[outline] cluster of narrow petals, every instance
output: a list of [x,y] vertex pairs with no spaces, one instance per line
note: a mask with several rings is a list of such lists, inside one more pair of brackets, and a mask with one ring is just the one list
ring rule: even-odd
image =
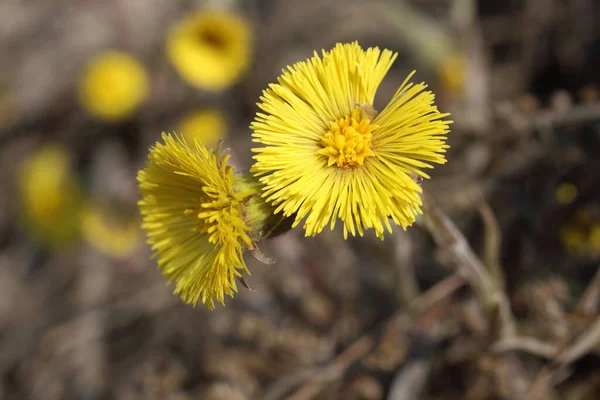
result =
[[179,294],[185,302],[194,305],[199,301],[214,309],[214,299],[223,304],[225,295],[232,296],[237,290],[236,281],[247,268],[242,255],[244,249],[254,247],[249,234],[251,229],[246,220],[244,202],[256,192],[252,190],[237,191],[234,187],[233,167],[227,164],[229,155],[219,149],[209,150],[198,142],[193,146],[176,136],[163,134],[164,143],[157,143],[150,151],[146,168],[139,172],[138,178],[142,199],[139,203],[147,236],[162,273],[171,281],[176,281],[175,292]]
[[357,43],[341,44],[287,68],[278,79],[263,92],[258,105],[260,109],[251,125],[253,141],[259,145],[253,149],[255,161],[248,175],[234,174],[233,168],[227,165],[229,153],[208,149],[199,141],[192,146],[176,136],[163,135],[164,144],[158,143],[151,149],[146,167],[137,175],[142,198],[139,203],[147,236],[163,274],[176,284],[175,292],[186,302],[194,305],[199,301],[211,307],[237,292],[236,279],[243,281],[242,272],[247,271],[242,252],[250,248],[260,260],[256,242],[289,228],[283,221],[291,220],[291,228],[302,223],[306,236],[315,236],[328,226],[332,229],[341,220],[344,237],[362,235],[371,228],[382,240],[386,231],[391,233],[393,224],[406,228],[413,224],[422,207],[420,181],[430,176],[424,171],[444,162],[450,122],[434,103],[434,96],[423,83],[412,83],[410,74],[379,113],[374,106],[376,92],[398,54],[376,48],[362,49]]
[[420,187],[412,177],[430,178],[423,170],[432,168],[432,163],[445,164],[446,138],[450,123],[434,104],[434,95],[422,84],[410,83],[411,74],[379,114],[374,108],[375,93],[397,55],[390,51],[371,48],[364,50],[356,43],[343,45],[339,44],[332,50],[298,63],[284,71],[278,81],[263,92],[259,105],[261,109],[252,125],[254,141],[262,145],[253,149],[255,162],[252,170],[264,185],[263,196],[276,207],[276,211],[294,217],[296,226],[302,222],[307,236],[315,236],[329,224],[332,230],[339,219],[343,224],[344,236],[360,234],[371,227],[381,239],[386,231],[391,232],[390,220],[404,228],[410,226],[421,211]]

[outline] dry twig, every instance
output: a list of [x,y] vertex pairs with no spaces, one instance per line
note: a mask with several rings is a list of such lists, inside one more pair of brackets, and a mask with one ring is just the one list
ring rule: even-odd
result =
[[501,325],[500,337],[508,337],[514,335],[515,325],[507,297],[503,290],[503,284],[487,271],[483,263],[470,247],[465,237],[455,225],[432,201],[428,196],[423,195],[423,207],[427,226],[439,246],[447,250],[453,258],[457,267],[457,272],[461,274],[470,284],[483,305],[487,309],[498,314]]
[[[362,336],[331,362],[327,366],[310,371],[304,371],[281,379],[274,383],[266,392],[265,399],[270,400],[276,400],[282,398],[295,387],[299,384],[303,384],[285,399],[300,400],[311,399],[323,390],[327,384],[340,377],[349,365],[367,355],[371,350],[376,342],[372,334]],[[422,314],[440,302],[449,297],[464,285],[465,281],[461,276],[454,274],[434,285],[411,302],[410,308],[416,312]],[[399,318],[410,318],[400,310],[393,314],[383,323],[387,326]]]
[[580,314],[585,316],[590,315],[590,316],[598,313],[600,305],[600,267],[599,267],[594,277],[587,287],[578,304],[575,310],[575,314]]

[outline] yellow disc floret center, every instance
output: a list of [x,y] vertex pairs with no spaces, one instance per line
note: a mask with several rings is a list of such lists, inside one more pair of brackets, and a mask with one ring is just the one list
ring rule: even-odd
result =
[[204,29],[200,29],[197,33],[197,37],[201,45],[205,45],[217,52],[222,51],[227,49],[228,45],[227,36],[220,32],[215,29],[209,29],[213,27],[205,27]]
[[245,223],[244,219],[245,215],[243,204],[247,198],[253,194],[253,191],[238,192],[230,194],[225,194],[207,186],[204,191],[209,197],[200,205],[199,209],[188,209],[183,212],[187,215],[195,215],[199,221],[198,231],[207,235],[210,243],[222,245],[233,239],[240,237],[245,244],[251,245],[250,240],[246,233],[251,229]]
[[373,125],[360,106],[355,106],[350,114],[343,117],[336,121],[330,122],[330,128],[323,136],[321,140],[322,149],[317,152],[328,157],[328,166],[336,165],[340,168],[356,167],[362,165],[366,158],[374,155],[372,148],[372,131],[378,127],[374,123]]

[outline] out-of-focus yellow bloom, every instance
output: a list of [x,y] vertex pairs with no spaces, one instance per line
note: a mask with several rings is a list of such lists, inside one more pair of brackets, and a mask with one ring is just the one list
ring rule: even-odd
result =
[[441,63],[438,70],[438,76],[443,86],[448,92],[461,95],[465,87],[467,71],[467,61],[462,54],[454,54],[446,57]]
[[91,204],[86,207],[82,214],[81,224],[81,228],[83,236],[90,244],[100,251],[110,256],[118,258],[126,258],[132,255],[139,246],[142,236],[139,227],[139,221],[137,217],[119,215],[123,213],[113,212],[97,204]]
[[[456,96],[462,96],[465,90],[467,81],[467,71],[468,61],[463,51],[446,25],[420,11],[418,7],[406,1],[388,1],[381,4],[382,15],[396,28],[398,34],[398,44],[404,47],[408,55],[415,60],[420,69],[434,73],[445,90]],[[460,17],[465,17],[469,14],[459,6],[453,13],[453,18]]]
[[49,146],[43,148],[24,162],[20,168],[18,176],[18,186],[21,203],[21,220],[24,228],[34,239],[42,244],[54,247],[59,247],[77,239],[79,232],[79,222],[82,200],[82,191],[71,169],[70,159],[67,150],[59,146]]
[[167,53],[171,62],[182,78],[190,84],[199,88],[209,91],[220,91],[226,89],[237,81],[246,70],[250,62],[252,41],[252,32],[249,22],[242,17],[230,12],[213,10],[215,11],[198,11],[173,27],[167,39]]
[[373,107],[376,90],[396,57],[391,51],[372,48],[364,50],[356,43],[339,44],[331,51],[296,64],[284,71],[277,84],[272,84],[263,93],[259,106],[263,112],[258,113],[252,125],[254,141],[265,145],[254,149],[256,162],[251,169],[264,185],[263,197],[285,216],[294,216],[296,225],[306,218],[304,226],[307,236],[314,236],[330,223],[333,230],[337,218],[344,223],[344,238],[349,233],[363,235],[364,228],[372,228],[381,239],[385,229],[391,232],[389,219],[405,228],[415,222],[415,215],[421,212],[420,187],[411,176],[430,178],[422,169],[432,168],[431,163],[445,164],[446,138],[450,123],[434,104],[434,95],[426,90],[426,84],[411,84],[408,77],[385,108],[379,114]]
[[560,234],[560,238],[562,242],[564,247],[569,251],[575,253],[579,253],[583,249],[585,249],[587,241],[587,234],[584,229],[575,225],[568,224],[561,229]]
[[600,222],[597,217],[594,217],[584,209],[581,209],[576,211],[570,219],[560,228],[559,236],[565,250],[573,254],[581,256],[597,256],[600,252]]
[[272,209],[257,195],[260,191],[257,182],[241,175],[234,175],[234,168],[228,165],[229,152],[221,152],[220,143],[215,150],[209,150],[199,142],[189,146],[183,138],[163,133],[164,144],[158,143],[151,148],[146,166],[137,176],[142,197],[139,204],[143,218],[142,226],[145,231],[163,274],[176,284],[175,293],[179,294],[186,303],[196,305],[199,300],[214,309],[214,299],[223,304],[225,295],[233,296],[237,290],[236,278],[242,278],[242,272],[248,272],[242,253],[246,249],[256,249],[256,242],[269,235],[269,227],[264,224],[273,218]]
[[149,91],[149,81],[147,73],[143,65],[134,57],[126,53],[114,51],[110,51],[97,56],[90,61],[83,72],[79,85],[79,96],[82,106],[94,117],[108,121],[122,121],[128,119],[137,111],[147,98]]
[[219,140],[227,135],[227,122],[225,116],[220,110],[214,109],[206,109],[193,111],[185,115],[178,124],[176,130],[182,133],[187,143],[194,144],[196,140],[208,147],[213,146]]
[[591,227],[590,231],[589,242],[591,250],[599,254],[600,250],[600,223],[598,223]]
[[566,205],[572,203],[576,199],[578,192],[577,188],[574,184],[570,183],[562,183],[556,188],[555,195],[556,200],[559,204]]

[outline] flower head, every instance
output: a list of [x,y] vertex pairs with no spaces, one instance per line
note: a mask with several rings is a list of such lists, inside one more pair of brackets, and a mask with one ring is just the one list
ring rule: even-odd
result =
[[256,196],[259,190],[255,183],[249,183],[246,177],[235,175],[233,167],[226,165],[229,158],[228,152],[221,152],[220,145],[214,150],[209,150],[198,141],[190,147],[184,139],[163,133],[164,144],[158,143],[151,148],[146,168],[137,175],[142,198],[139,204],[143,218],[142,227],[147,231],[148,241],[158,259],[158,264],[165,276],[177,283],[175,291],[187,303],[195,305],[199,300],[214,309],[214,299],[223,304],[225,294],[232,296],[237,290],[235,279],[241,277],[244,271],[249,273],[242,255],[244,249],[255,249],[255,243],[267,234],[264,224],[272,215],[272,209],[265,208],[260,196]]
[[172,64],[183,79],[193,86],[209,91],[220,91],[227,88],[239,79],[248,66],[250,60],[252,32],[248,22],[243,18],[230,12],[216,11],[200,11],[190,16],[172,28],[167,40],[167,54]]
[[71,169],[69,154],[67,150],[59,145],[44,147],[24,162],[20,168],[18,176],[18,187],[20,196],[21,212],[21,221],[24,228],[36,241],[51,247],[59,247],[71,242],[78,238],[79,216],[82,203],[82,190]]
[[437,70],[437,74],[444,89],[445,89],[450,93],[461,96],[465,88],[467,65],[467,60],[462,54],[452,54],[445,57],[441,62]]
[[578,194],[578,190],[577,186],[572,183],[567,182],[559,184],[555,191],[555,198],[557,202],[562,205],[567,205],[572,203],[576,199]]
[[561,227],[559,231],[559,237],[565,250],[572,255],[592,258],[600,255],[600,219],[597,214],[592,209],[578,208]]
[[103,253],[116,258],[126,258],[132,256],[140,244],[141,234],[139,227],[139,216],[135,213],[135,218],[131,215],[123,213],[116,209],[111,209],[100,204],[91,203],[82,211],[81,226],[82,235],[87,242]]
[[79,96],[82,106],[92,115],[97,118],[108,121],[121,121],[131,117],[139,108],[147,98],[149,90],[148,76],[144,67],[137,59],[126,53],[115,51],[110,51],[97,56],[90,61],[84,71],[79,84]]
[[196,110],[186,114],[178,124],[177,131],[182,133],[187,143],[194,144],[197,139],[205,146],[212,146],[227,135],[227,122],[223,113],[217,109],[205,109],[203,110]]
[[421,212],[420,187],[412,177],[429,178],[423,169],[431,167],[431,163],[444,163],[445,142],[450,123],[434,104],[434,95],[425,89],[427,85],[410,83],[408,77],[384,109],[378,114],[373,105],[376,90],[396,57],[391,51],[372,48],[364,50],[356,43],[339,45],[332,50],[288,68],[278,80],[263,92],[259,105],[261,109],[252,125],[254,141],[265,146],[253,149],[255,162],[252,170],[264,185],[263,197],[285,216],[295,215],[295,225],[305,218],[304,228],[307,236],[315,236],[330,222],[332,230],[338,217],[344,224],[344,234],[363,234],[364,229],[372,227],[381,239],[386,228],[391,233],[389,219],[405,228],[415,222],[415,215]]

